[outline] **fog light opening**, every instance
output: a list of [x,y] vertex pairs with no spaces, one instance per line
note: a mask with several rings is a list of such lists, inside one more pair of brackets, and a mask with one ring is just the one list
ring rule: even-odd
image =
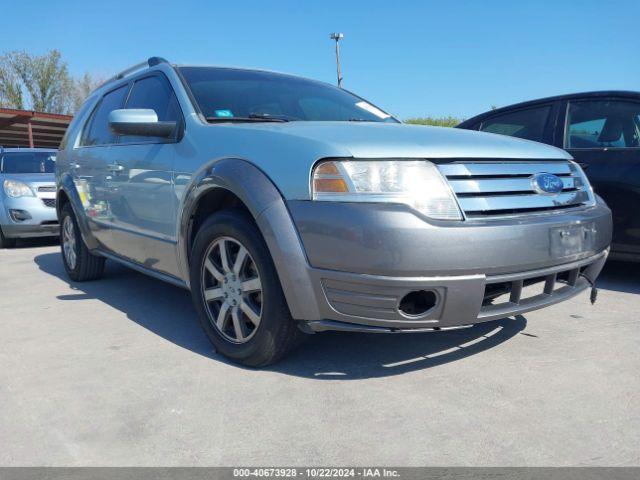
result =
[[437,294],[433,291],[429,291],[422,290],[418,291],[413,291],[404,296],[400,301],[398,309],[403,314],[407,316],[415,317],[423,315],[433,308],[437,302]]
[[10,215],[13,221],[18,222],[20,222],[31,219],[32,217],[28,211],[15,209],[10,209],[12,210],[9,210]]

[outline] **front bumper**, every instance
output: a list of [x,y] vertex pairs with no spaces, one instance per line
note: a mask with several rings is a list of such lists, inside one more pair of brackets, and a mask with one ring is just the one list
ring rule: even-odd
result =
[[[27,238],[53,236],[57,236],[59,232],[59,228],[56,210],[54,204],[50,200],[37,197],[28,197],[10,198],[5,196],[2,200],[2,205],[0,208],[0,227],[5,237],[10,238]],[[30,218],[18,222],[11,213],[12,210],[26,212]],[[45,205],[45,199],[51,206]]]
[[[566,300],[589,288],[594,283],[606,260],[611,236],[611,212],[603,203],[586,210],[508,219],[459,222],[432,222],[420,217],[406,207],[394,205],[351,204],[293,201],[288,206],[298,230],[310,264],[309,273],[321,319],[306,322],[311,330],[417,331],[452,328],[524,313]],[[407,293],[421,290],[434,292],[437,300],[435,306],[419,316],[407,316],[397,309],[401,300]],[[569,237],[569,244],[557,239],[564,234]]]

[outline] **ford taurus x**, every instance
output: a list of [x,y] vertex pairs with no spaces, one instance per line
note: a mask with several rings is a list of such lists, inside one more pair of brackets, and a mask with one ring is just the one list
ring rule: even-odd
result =
[[571,297],[592,286],[606,259],[611,236],[611,214],[568,153],[550,146],[481,132],[404,125],[383,110],[356,95],[327,84],[283,74],[228,68],[175,66],[156,56],[110,79],[90,96],[72,123],[62,143],[57,164],[57,207],[61,221],[62,260],[70,278],[78,282],[101,277],[106,258],[190,290],[204,331],[219,352],[245,365],[262,366],[278,360],[306,334],[328,330],[375,332],[433,331],[460,327],[538,309]]

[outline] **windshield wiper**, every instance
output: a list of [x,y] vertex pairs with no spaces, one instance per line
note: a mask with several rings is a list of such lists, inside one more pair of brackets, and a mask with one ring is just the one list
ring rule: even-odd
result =
[[245,117],[206,117],[207,122],[216,122],[220,123],[225,122],[234,122],[238,123],[247,122],[275,122],[280,123],[285,122],[289,122],[289,120],[284,118],[272,116],[267,114],[257,114],[253,113]]
[[250,113],[248,118],[263,119],[270,119],[278,121],[282,121],[287,122],[293,120],[299,120],[298,118],[282,114],[255,113]]

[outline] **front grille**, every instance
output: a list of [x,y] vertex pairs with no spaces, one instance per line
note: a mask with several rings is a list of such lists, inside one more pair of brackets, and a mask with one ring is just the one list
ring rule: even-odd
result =
[[[583,173],[572,162],[562,161],[474,161],[453,162],[439,165],[440,171],[447,179],[466,218],[480,218],[504,215],[521,215],[583,206],[593,202],[592,194]],[[539,173],[550,173],[560,177],[563,183],[563,190],[559,193],[551,195],[538,193],[533,188],[532,177]]]
[[56,204],[56,200],[54,199],[41,199],[44,205],[51,208],[55,208]]
[[38,187],[38,192],[45,193],[57,192],[56,191],[56,187],[53,185],[49,186],[42,186]]

